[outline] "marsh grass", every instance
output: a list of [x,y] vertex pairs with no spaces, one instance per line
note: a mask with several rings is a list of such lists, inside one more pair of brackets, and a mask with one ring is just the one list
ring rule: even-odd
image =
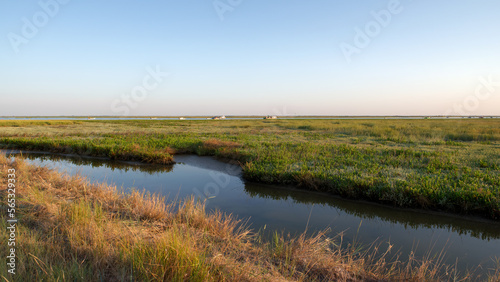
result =
[[[83,177],[62,175],[50,169],[30,165],[18,158],[12,161],[0,155],[0,179],[5,185],[7,168],[15,168],[18,182],[16,187],[18,227],[16,240],[17,256],[16,276],[6,274],[6,264],[0,264],[0,277],[6,281],[64,281],[68,280],[91,281],[293,281],[370,281],[381,280],[428,281],[447,280],[462,281],[473,276],[456,273],[452,267],[443,265],[440,257],[419,260],[411,256],[407,261],[398,260],[387,262],[392,246],[380,253],[376,244],[371,250],[363,250],[357,247],[343,248],[341,241],[325,237],[323,231],[314,236],[301,235],[296,238],[276,233],[271,242],[265,242],[230,215],[218,212],[206,213],[203,204],[191,198],[176,203],[166,204],[163,198],[137,191],[125,195],[112,187],[101,184],[92,184]],[[6,214],[2,205],[0,225],[5,231],[6,223]],[[0,192],[0,201],[6,201],[6,192],[3,188]],[[0,255],[5,258],[8,248],[0,248]],[[1,232],[0,236],[1,242],[6,242],[6,232]]]
[[17,148],[29,150],[40,150],[96,156],[104,156],[120,160],[136,160],[144,162],[167,164],[173,162],[172,155],[187,153],[215,156],[227,160],[239,162],[243,168],[243,175],[247,180],[275,184],[293,185],[306,189],[323,191],[351,198],[364,199],[400,207],[422,208],[456,213],[477,215],[494,219],[500,219],[500,121],[495,119],[451,120],[306,120],[170,121],[136,121],[132,120],[63,122],[59,121],[0,121],[0,146],[4,148]]

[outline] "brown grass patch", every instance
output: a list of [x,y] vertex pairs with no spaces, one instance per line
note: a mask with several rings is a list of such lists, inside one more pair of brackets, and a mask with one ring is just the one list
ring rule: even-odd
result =
[[[109,186],[92,184],[82,177],[68,177],[49,169],[32,166],[19,159],[12,162],[0,155],[0,180],[5,188],[7,168],[15,168],[17,180],[16,195],[17,215],[21,220],[18,227],[17,240],[17,255],[18,265],[16,277],[6,275],[6,264],[0,264],[0,273],[5,280],[32,281],[80,280],[89,281],[121,281],[125,280],[146,281],[313,281],[351,281],[400,280],[412,281],[450,279],[457,277],[442,277],[438,274],[442,265],[428,260],[390,263],[385,262],[387,252],[381,256],[340,248],[341,244],[320,234],[310,237],[303,235],[293,239],[279,234],[269,243],[260,242],[259,237],[240,225],[234,217],[218,212],[207,214],[203,205],[192,198],[179,203],[165,204],[164,198],[137,191],[126,195]],[[2,207],[0,225],[5,231],[7,219]],[[0,191],[0,201],[6,202],[6,189]],[[6,242],[8,232],[1,232],[0,242]],[[7,257],[7,248],[0,248],[0,256]]]
[[230,141],[225,141],[217,139],[210,139],[202,142],[202,147],[206,150],[217,150],[221,148],[230,148],[230,149],[234,148],[238,148],[242,146],[242,145],[236,142]]

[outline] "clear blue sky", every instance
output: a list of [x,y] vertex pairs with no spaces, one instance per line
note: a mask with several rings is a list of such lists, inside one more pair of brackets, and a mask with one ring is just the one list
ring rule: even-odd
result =
[[[459,114],[500,115],[500,0],[448,0],[444,1],[418,0],[383,1],[319,0],[315,1],[281,0],[129,1],[63,0],[22,1],[0,0],[0,115],[196,115],[234,114],[404,115]],[[157,84],[148,73],[157,68],[169,76],[161,75]],[[492,81],[488,87],[482,86],[480,77]],[[378,23],[372,11],[381,15]],[[350,46],[354,53],[346,53],[346,46]],[[148,81],[148,90],[144,91],[144,80]]]

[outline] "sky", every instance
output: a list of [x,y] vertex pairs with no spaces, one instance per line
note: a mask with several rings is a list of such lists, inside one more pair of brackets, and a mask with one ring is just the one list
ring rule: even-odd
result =
[[500,0],[442,0],[374,0],[370,1],[336,0],[299,1],[295,0],[222,0],[144,1],[120,0],[98,1],[56,0],[22,1],[0,0],[0,116],[73,115],[145,115],[150,116],[208,115],[500,115]]

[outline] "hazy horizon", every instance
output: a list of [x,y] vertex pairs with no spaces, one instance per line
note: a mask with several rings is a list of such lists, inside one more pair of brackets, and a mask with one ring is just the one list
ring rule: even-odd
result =
[[0,34],[0,64],[2,106],[0,116],[141,116],[286,115],[349,116],[425,116],[429,115],[478,116],[500,115],[500,41],[498,35],[500,2],[491,0],[473,1],[424,1],[398,0],[361,2],[345,1],[272,1],[219,0],[200,2],[75,1],[65,0],[1,1]]

